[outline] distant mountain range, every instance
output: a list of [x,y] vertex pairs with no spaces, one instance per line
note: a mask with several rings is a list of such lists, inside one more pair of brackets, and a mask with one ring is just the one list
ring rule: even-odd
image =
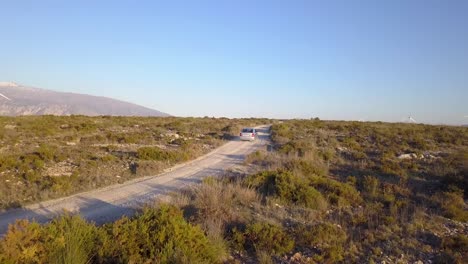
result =
[[84,115],[95,116],[100,115],[123,116],[169,116],[168,114],[152,109],[131,103],[110,98],[81,94],[65,92],[61,92],[19,85],[13,82],[0,82],[0,115],[7,116],[30,115]]

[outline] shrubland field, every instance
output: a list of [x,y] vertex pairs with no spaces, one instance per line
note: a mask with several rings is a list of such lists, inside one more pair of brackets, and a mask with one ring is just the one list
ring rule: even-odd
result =
[[[264,150],[253,153],[246,159],[245,166],[227,172],[224,178],[208,178],[201,184],[174,195],[166,203],[156,202],[131,219],[125,218],[110,224],[98,227],[75,216],[66,216],[42,226],[24,221],[17,222],[0,242],[0,263],[61,263],[75,256],[74,263],[344,263],[464,263],[468,257],[468,213],[466,199],[468,195],[468,128],[409,124],[342,122],[311,120],[291,120],[282,122],[276,121],[272,127],[272,144]],[[221,131],[233,121],[217,126]],[[145,126],[135,121],[132,125]]]
[[26,116],[22,117],[0,117],[0,210],[15,207],[34,202],[65,196],[78,192],[118,183],[141,176],[154,175],[175,164],[195,158],[212,150],[237,133],[242,126],[264,124],[266,120],[254,119],[175,118],[171,117],[157,118],[129,117],[96,117],[74,116],[63,117],[53,116]]

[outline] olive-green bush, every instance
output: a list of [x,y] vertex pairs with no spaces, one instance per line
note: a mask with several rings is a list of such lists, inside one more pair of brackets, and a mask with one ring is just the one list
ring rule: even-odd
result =
[[224,259],[226,254],[223,249],[209,240],[198,226],[194,226],[185,221],[181,210],[170,205],[162,205],[157,208],[148,208],[133,218],[124,218],[103,227],[96,227],[93,223],[88,223],[78,216],[72,216],[68,215],[58,218],[43,226],[22,220],[11,226],[4,238],[0,240],[0,263],[71,263],[75,264],[94,263],[219,263]]
[[251,250],[263,252],[267,252],[274,255],[281,255],[286,253],[292,250],[294,246],[294,241],[287,234],[282,227],[277,226],[269,223],[263,222],[258,222],[249,224],[243,232],[235,230],[233,236],[235,243],[243,247],[247,251]]
[[310,185],[310,182],[306,179],[294,176],[290,171],[267,171],[261,173],[249,176],[246,180],[246,184],[257,189],[264,195],[278,197],[280,200],[290,204],[300,205],[319,210],[323,210],[327,208],[327,202],[320,192]]

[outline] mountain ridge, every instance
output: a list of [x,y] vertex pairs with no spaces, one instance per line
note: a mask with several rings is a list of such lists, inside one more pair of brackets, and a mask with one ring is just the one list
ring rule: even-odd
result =
[[169,114],[146,107],[129,102],[104,96],[99,96],[69,92],[62,92],[18,84],[14,82],[0,82],[0,116],[37,115],[79,115],[98,116],[102,115],[121,116],[169,116]]

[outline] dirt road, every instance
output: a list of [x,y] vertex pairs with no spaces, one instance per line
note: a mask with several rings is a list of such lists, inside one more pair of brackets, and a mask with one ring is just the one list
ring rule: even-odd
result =
[[200,182],[204,177],[221,175],[227,169],[237,164],[242,163],[246,155],[267,145],[269,136],[267,126],[259,127],[259,136],[256,141],[250,142],[235,140],[231,141],[211,152],[193,161],[176,166],[169,171],[163,174],[136,179],[128,182],[63,198],[30,205],[23,208],[10,210],[0,213],[0,236],[7,231],[8,225],[19,219],[34,219],[42,224],[67,211],[80,214],[83,218],[100,224],[118,219],[124,215],[132,215],[138,207],[158,197],[183,188],[187,185]]

